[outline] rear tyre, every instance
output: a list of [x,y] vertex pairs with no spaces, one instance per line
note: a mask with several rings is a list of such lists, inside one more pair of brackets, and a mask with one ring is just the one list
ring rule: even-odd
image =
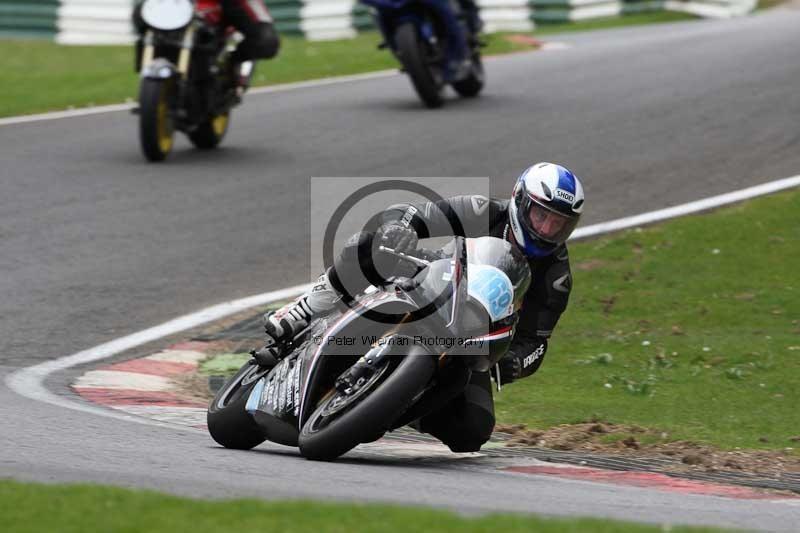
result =
[[476,53],[473,57],[472,64],[472,70],[469,76],[462,80],[452,83],[453,88],[461,97],[476,97],[481,91],[485,82],[485,75],[480,55]]
[[428,64],[424,47],[419,37],[415,25],[411,23],[405,23],[396,28],[395,39],[399,58],[405,70],[409,76],[417,93],[425,105],[430,108],[437,108],[443,105],[443,83],[437,80]]
[[389,428],[394,420],[404,412],[433,376],[436,366],[435,358],[426,353],[416,353],[403,357],[393,356],[388,364],[391,366],[354,405],[348,407],[346,411],[328,416],[333,419],[326,419],[326,412],[330,411],[337,398],[341,398],[341,393],[335,393],[323,401],[305,423],[299,437],[299,446],[301,454],[308,459],[328,461],[335,459],[363,442],[369,442],[375,440]]
[[263,369],[258,366],[247,363],[222,387],[210,404],[207,414],[207,424],[209,432],[214,440],[219,444],[227,448],[245,450],[250,449],[265,441],[266,437],[264,433],[245,409],[246,403],[252,389],[264,373]]
[[145,157],[152,162],[164,161],[173,148],[174,129],[170,106],[174,90],[174,82],[170,79],[153,79],[143,78],[140,85],[139,103],[140,119],[139,124],[140,144]]
[[198,126],[194,131],[189,134],[189,138],[194,145],[199,149],[206,150],[216,148],[223,139],[227,131],[230,120],[230,111],[225,112],[210,118],[205,122]]

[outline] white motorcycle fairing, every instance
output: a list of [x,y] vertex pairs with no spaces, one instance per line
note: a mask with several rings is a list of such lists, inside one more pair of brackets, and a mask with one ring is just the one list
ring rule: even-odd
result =
[[141,17],[146,24],[156,30],[169,31],[176,30],[185,27],[191,22],[194,12],[193,2],[190,0],[146,0],[142,6],[141,11]]

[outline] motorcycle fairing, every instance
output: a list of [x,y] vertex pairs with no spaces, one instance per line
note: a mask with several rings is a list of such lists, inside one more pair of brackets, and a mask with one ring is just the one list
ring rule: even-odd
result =
[[265,386],[266,378],[261,378],[253,388],[251,391],[245,406],[245,410],[252,416],[261,404],[262,400],[262,396]]
[[181,29],[188,25],[191,21],[194,14],[194,7],[191,0],[145,0],[141,9],[141,16],[143,21],[149,26],[157,30],[170,31]]
[[223,24],[223,14],[220,0],[195,0],[195,8],[199,16],[201,16],[208,24],[218,26]]
[[483,305],[490,317],[492,322],[498,322],[514,313],[514,288],[507,275],[499,269],[490,265],[472,264],[469,271],[470,275],[468,286],[469,296]]
[[[341,353],[337,354],[335,347],[326,344],[326,340],[339,337],[349,328],[358,330],[356,322],[367,311],[389,306],[412,311],[417,308],[413,303],[404,293],[397,291],[391,292],[380,292],[370,295],[359,301],[356,307],[349,309],[340,316],[330,326],[327,322],[321,328],[317,328],[308,335],[317,341],[308,343],[315,348],[313,352],[307,348],[302,357],[308,359],[305,365],[306,369],[301,378],[300,407],[297,420],[300,429],[313,411],[313,406],[309,406],[313,392],[319,388],[320,375],[327,365],[327,361],[337,356],[346,355]],[[352,359],[342,371],[364,353],[352,353]]]
[[268,375],[261,379],[249,398],[246,408],[252,415],[256,409],[280,418],[285,418],[289,416],[295,416],[299,415],[300,377],[302,370],[302,359],[295,357],[289,357],[282,360]]
[[295,421],[299,411],[300,387],[303,361],[301,357],[291,356],[282,360],[265,376],[261,378],[251,392],[246,404],[245,409],[264,430],[270,440],[284,445],[296,446],[299,433]]

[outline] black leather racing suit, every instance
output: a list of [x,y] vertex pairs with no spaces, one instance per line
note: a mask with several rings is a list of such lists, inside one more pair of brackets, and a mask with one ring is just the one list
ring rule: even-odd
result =
[[[567,305],[572,283],[567,246],[562,245],[546,257],[528,259],[533,281],[523,302],[513,340],[507,357],[514,357],[523,362],[523,375],[528,376],[538,369],[543,360],[546,343]],[[388,208],[379,218],[378,223],[408,222],[420,239],[456,235],[471,237],[491,236],[513,241],[508,219],[509,200],[493,199],[477,195],[464,195],[424,204],[399,204]],[[473,373],[472,380],[462,395],[443,408],[423,418],[418,428],[437,437],[455,451],[476,451],[489,439],[495,422],[489,373]],[[370,284],[378,284],[383,281],[370,275],[376,269],[363,259],[370,256],[373,246],[374,228],[367,228],[364,232],[354,235],[345,245],[328,274],[332,285],[341,292],[346,289],[351,295]]]
[[275,29],[273,18],[265,6],[264,0],[221,0],[225,20],[243,34],[244,40],[238,45],[232,60],[239,62],[249,60],[273,58],[277,53],[280,45],[278,34]]

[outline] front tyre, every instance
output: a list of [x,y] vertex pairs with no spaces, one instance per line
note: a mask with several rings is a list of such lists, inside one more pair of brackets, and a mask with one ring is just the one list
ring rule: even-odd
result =
[[475,97],[480,93],[485,83],[485,74],[480,55],[477,53],[473,56],[472,63],[472,68],[470,73],[466,78],[452,83],[453,88],[461,97]]
[[140,144],[145,157],[150,161],[155,162],[163,161],[171,151],[173,146],[174,127],[171,112],[171,102],[173,97],[175,85],[173,79],[155,79],[143,78],[140,85],[139,104],[140,118],[139,122]]
[[437,80],[428,63],[427,56],[424,44],[419,37],[416,26],[409,22],[400,25],[396,30],[395,39],[399,58],[405,70],[409,76],[417,93],[425,105],[430,108],[437,108],[443,105],[443,84]]
[[223,139],[228,129],[230,118],[230,112],[226,111],[210,118],[200,125],[188,135],[193,145],[199,149],[206,150],[216,148]]
[[308,459],[329,461],[341,456],[361,443],[376,440],[376,435],[382,435],[405,410],[429,382],[436,369],[436,359],[427,353],[413,353],[404,357],[389,356],[386,367],[376,372],[377,376],[370,379],[364,386],[364,392],[351,401],[338,391],[322,401],[304,425],[299,436],[299,446],[301,454]]
[[227,448],[245,450],[250,449],[265,441],[266,437],[264,433],[245,409],[246,404],[251,391],[260,378],[266,374],[265,370],[248,362],[222,387],[210,404],[207,413],[207,424],[209,432],[214,440],[219,444]]

